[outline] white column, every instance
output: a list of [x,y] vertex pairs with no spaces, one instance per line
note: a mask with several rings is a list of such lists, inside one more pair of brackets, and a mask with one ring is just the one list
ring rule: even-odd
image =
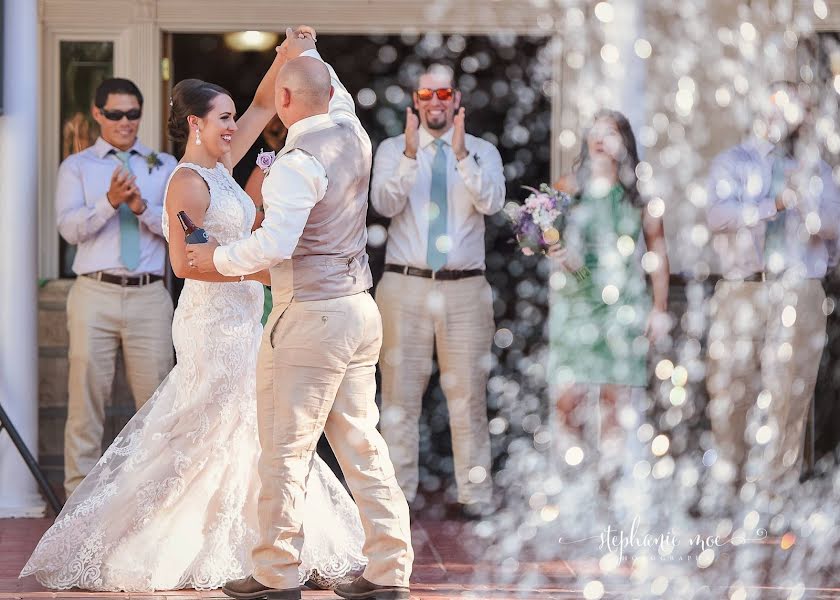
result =
[[[38,407],[37,286],[37,198],[38,82],[40,77],[38,9],[36,0],[6,0],[3,21],[3,114],[0,118],[0,402],[32,453],[37,456]],[[21,517],[42,516],[44,508],[36,483],[5,431],[0,436],[0,517]]]
[[[644,19],[644,0],[622,0],[614,3],[615,17],[613,32],[615,36],[615,43],[620,50],[622,73],[619,83],[620,94],[618,106],[620,111],[625,114],[638,137],[639,128],[647,122],[646,81],[646,63],[636,54],[634,46],[637,39],[644,37],[645,24]],[[640,153],[640,158],[644,159],[644,147],[637,141],[637,147]]]

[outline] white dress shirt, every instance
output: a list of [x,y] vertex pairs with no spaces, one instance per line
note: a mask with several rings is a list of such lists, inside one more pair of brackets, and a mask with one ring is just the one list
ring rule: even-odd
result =
[[130,271],[121,263],[119,210],[112,206],[106,196],[114,170],[123,164],[114,154],[117,149],[100,137],[93,146],[67,157],[61,164],[58,172],[55,198],[58,230],[67,242],[77,246],[72,270],[79,275],[101,271],[119,275],[163,274],[166,249],[162,229],[163,200],[166,184],[177,162],[172,155],[156,152],[160,165],[151,166],[151,150],[137,140],[131,149],[128,161],[143,199],[148,203],[144,212],[137,216],[139,223],[140,261],[135,271]]
[[[312,116],[295,123],[289,128],[286,145],[270,168],[262,186],[265,214],[261,227],[248,237],[226,246],[219,246],[214,253],[214,263],[219,273],[229,276],[241,276],[264,270],[291,258],[310,215],[311,210],[325,195],[328,184],[325,168],[312,155],[299,150],[287,151],[304,132],[316,131],[337,123],[349,125],[369,148],[370,140],[355,113],[353,98],[340,81],[332,67],[327,64],[334,92],[329,107],[329,113]],[[323,61],[316,50],[310,50],[301,54]]]
[[[405,135],[385,139],[378,148],[373,165],[371,201],[376,211],[391,219],[385,262],[427,269],[428,218],[433,161],[435,156],[434,137],[421,126],[419,133],[419,146],[416,159],[405,157]],[[490,215],[502,209],[505,197],[505,180],[502,161],[497,149],[487,141],[467,134],[464,140],[469,156],[457,162],[451,146],[454,127],[450,129],[440,138],[446,143],[443,147],[447,155],[447,226],[451,245],[444,268],[450,270],[483,269],[485,265],[485,230],[484,215]]]

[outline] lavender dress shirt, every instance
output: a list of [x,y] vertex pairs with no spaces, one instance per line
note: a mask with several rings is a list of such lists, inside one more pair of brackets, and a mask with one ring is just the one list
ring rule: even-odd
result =
[[108,201],[106,196],[113,171],[122,164],[112,151],[116,149],[100,137],[93,146],[68,157],[60,165],[57,178],[56,197],[57,224],[60,233],[67,242],[78,246],[72,268],[78,275],[100,271],[121,275],[133,275],[145,273],[163,275],[166,249],[161,222],[166,183],[177,162],[172,155],[157,152],[160,166],[151,166],[147,159],[153,152],[137,140],[132,147],[129,162],[142,196],[147,202],[147,209],[138,216],[140,240],[140,261],[135,271],[128,271],[120,259],[120,233],[119,212]]

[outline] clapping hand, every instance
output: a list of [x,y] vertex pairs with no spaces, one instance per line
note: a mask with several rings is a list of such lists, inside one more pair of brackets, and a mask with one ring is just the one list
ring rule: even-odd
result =
[[140,193],[135,183],[136,177],[122,166],[118,166],[114,171],[111,178],[110,186],[106,194],[109,203],[116,209],[121,204],[128,203],[135,197],[139,197]]
[[139,189],[135,185],[134,191],[126,203],[130,210],[137,215],[141,214],[145,211],[146,207],[146,201],[142,197]]
[[455,115],[453,122],[453,126],[452,149],[457,160],[463,160],[468,154],[465,144],[465,110],[462,106]]
[[405,143],[404,155],[409,158],[415,159],[419,146],[419,119],[410,106],[406,110]]
[[[771,189],[775,194],[775,204],[777,211],[782,211],[796,206],[797,195],[795,191],[797,185],[793,182],[794,178],[802,179],[803,175],[802,170],[802,166],[799,162],[792,160],[785,160],[782,166],[773,165]],[[777,176],[776,169],[781,171]]]

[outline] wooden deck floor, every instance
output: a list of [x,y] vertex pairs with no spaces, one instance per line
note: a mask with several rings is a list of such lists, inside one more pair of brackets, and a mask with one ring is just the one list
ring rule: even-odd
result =
[[[469,560],[468,545],[477,543],[460,522],[414,522],[412,533],[416,555],[412,580],[412,600],[447,600],[457,598],[500,600],[561,600],[585,597],[583,588],[575,576],[575,571],[598,573],[597,561],[568,562],[561,560],[529,564],[529,569],[536,569],[549,584],[537,589],[529,589],[522,586],[476,585],[476,574],[491,572],[499,566]],[[219,590],[200,592],[189,590],[148,593],[95,593],[83,591],[53,592],[42,588],[32,577],[20,580],[17,575],[40,537],[51,523],[52,519],[0,519],[0,600],[28,600],[52,598],[78,599],[83,598],[134,600],[193,599],[226,598]],[[752,588],[747,597],[774,600],[792,597],[789,588]],[[802,596],[794,597],[805,599],[840,599],[840,589],[807,588]],[[619,580],[599,597],[605,599],[636,598],[623,592],[630,586],[622,586]],[[304,600],[333,599],[338,598],[330,591],[304,591]],[[731,597],[725,586],[721,586],[718,598],[722,599]]]
[[[509,600],[527,598],[565,598],[580,597],[573,589],[537,590],[525,595],[520,591],[469,585],[475,565],[465,562],[463,545],[466,540],[461,536],[463,524],[451,522],[429,524],[415,523],[412,531],[416,555],[412,583],[413,600],[441,600],[472,595],[476,598],[492,597],[496,600]],[[52,592],[41,587],[33,577],[18,580],[17,575],[42,534],[52,524],[52,519],[0,519],[0,600],[23,600],[49,598],[90,598],[135,600],[227,598],[221,591],[177,591],[146,593],[95,593],[83,591]],[[338,598],[330,591],[305,591],[302,596],[307,600]],[[572,574],[562,562],[544,566],[562,578],[569,578]]]

